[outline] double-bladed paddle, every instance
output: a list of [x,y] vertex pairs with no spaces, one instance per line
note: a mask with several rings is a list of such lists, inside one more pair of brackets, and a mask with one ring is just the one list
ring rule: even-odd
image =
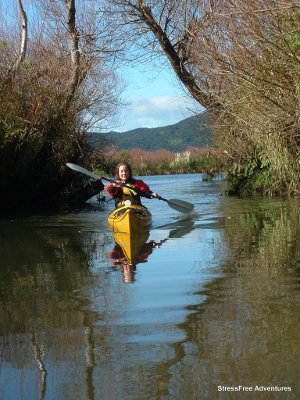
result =
[[[158,199],[161,200],[166,201],[169,206],[177,211],[184,213],[190,213],[194,209],[194,205],[188,202],[182,200],[174,199],[169,199],[169,200],[159,196]],[[104,177],[98,175],[78,165],[71,163],[66,163],[67,166],[71,169],[75,171],[80,172],[95,179],[99,179],[107,181],[113,183],[115,183],[115,181],[111,179]],[[144,195],[143,192],[139,191],[139,194],[143,196]],[[129,187],[130,188],[131,187],[125,184],[124,185],[125,187]],[[136,188],[133,189],[136,190]]]

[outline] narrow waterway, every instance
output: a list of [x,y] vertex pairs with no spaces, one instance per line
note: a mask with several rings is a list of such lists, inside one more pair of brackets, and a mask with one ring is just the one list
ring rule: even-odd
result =
[[0,400],[39,399],[79,400],[208,399],[300,399],[300,213],[299,200],[225,197],[225,184],[220,178],[206,183],[200,174],[191,175],[157,176],[144,178],[152,189],[165,197],[186,200],[196,205],[192,215],[180,215],[164,202],[153,199],[143,201],[153,214],[153,227],[141,248],[135,268],[128,268],[115,253],[115,241],[107,226],[107,216],[113,208],[112,200],[100,206],[93,199],[89,208],[72,212],[0,220]]

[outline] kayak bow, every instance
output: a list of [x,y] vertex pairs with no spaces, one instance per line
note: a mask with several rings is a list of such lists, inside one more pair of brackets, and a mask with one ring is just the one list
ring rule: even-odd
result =
[[138,205],[131,205],[127,206],[124,206],[117,208],[110,213],[108,217],[108,224],[110,229],[115,232],[121,232],[131,234],[133,234],[147,230],[149,230],[151,225],[152,216],[149,210],[145,207]]

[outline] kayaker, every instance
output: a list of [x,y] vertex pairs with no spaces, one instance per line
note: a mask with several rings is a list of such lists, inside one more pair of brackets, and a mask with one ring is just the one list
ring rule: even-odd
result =
[[125,162],[120,162],[116,167],[115,173],[116,181],[107,185],[106,190],[107,193],[114,198],[115,202],[115,206],[118,207],[129,204],[136,204],[141,205],[141,197],[145,197],[149,199],[161,197],[156,193],[151,191],[148,185],[144,181],[136,179],[132,177],[132,170],[129,164]]

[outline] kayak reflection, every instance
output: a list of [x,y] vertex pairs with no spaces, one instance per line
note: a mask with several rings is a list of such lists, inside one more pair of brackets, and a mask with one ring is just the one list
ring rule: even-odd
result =
[[154,248],[159,248],[162,242],[156,242],[152,240],[148,242],[147,241],[149,237],[149,231],[144,231],[135,234],[131,234],[120,232],[116,232],[113,236],[115,242],[115,246],[109,254],[109,256],[113,261],[112,265],[116,266],[120,265],[122,270],[124,283],[130,283],[134,281],[134,277],[137,264],[147,262],[147,258],[152,252]]
[[136,265],[140,263],[145,263],[155,248],[159,248],[162,244],[168,240],[182,237],[192,231],[196,227],[191,219],[181,219],[163,226],[165,227],[172,228],[166,238],[159,241],[152,240],[148,241],[150,231],[144,231],[133,234],[122,232],[115,232],[113,236],[115,243],[115,245],[108,255],[108,256],[112,261],[112,266],[120,266],[123,274],[123,279],[124,283],[132,283],[134,280],[136,269]]

